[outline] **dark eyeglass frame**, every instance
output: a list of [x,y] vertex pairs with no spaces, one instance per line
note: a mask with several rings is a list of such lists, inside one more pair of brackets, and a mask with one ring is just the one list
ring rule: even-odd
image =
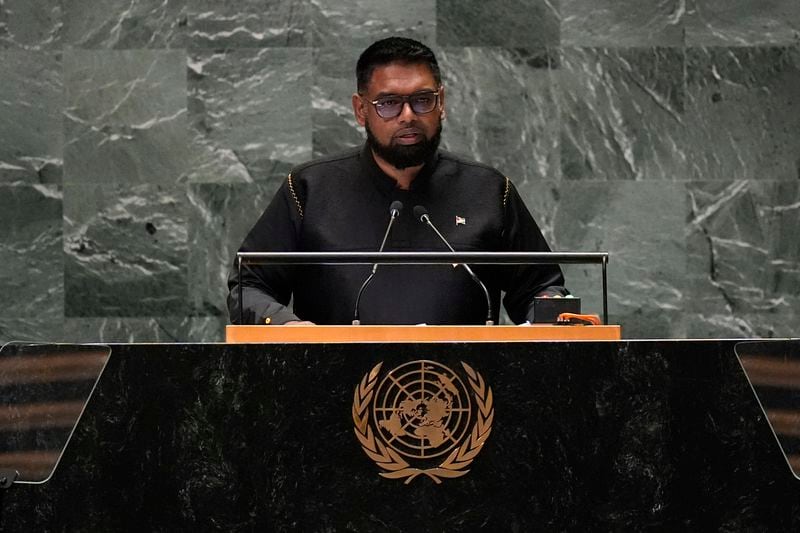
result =
[[[441,89],[434,91],[423,91],[407,95],[388,95],[382,96],[374,100],[368,100],[375,108],[376,113],[382,118],[388,119],[398,117],[402,112],[407,102],[414,113],[418,115],[427,114],[435,110],[438,105]],[[396,113],[383,114],[378,104],[385,99],[395,99],[401,101]],[[426,111],[418,111],[415,107],[413,99],[423,96],[434,96],[434,101],[432,107]]]

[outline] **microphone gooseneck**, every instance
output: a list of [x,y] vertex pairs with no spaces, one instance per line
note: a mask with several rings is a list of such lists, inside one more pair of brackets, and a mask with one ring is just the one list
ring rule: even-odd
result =
[[[383,251],[395,219],[399,216],[403,208],[402,202],[395,200],[390,205],[389,211],[390,217],[388,224],[379,249],[379,253]],[[352,322],[353,325],[360,325],[359,312],[360,301],[362,294],[377,272],[378,267],[378,263],[374,263],[371,272],[362,284],[357,295],[354,310],[354,318]]]
[[[451,252],[455,253],[455,250],[432,222],[426,208],[422,205],[418,205],[413,208],[414,216],[421,222],[431,228]],[[470,267],[466,264],[461,263],[460,266],[462,266],[473,280],[476,283],[480,286],[484,293],[487,305],[487,310],[486,325],[495,325],[492,316],[492,309],[491,298],[487,288]]]
[[[403,207],[402,202],[396,200],[391,203],[389,211],[390,213],[390,220],[386,230],[382,241],[379,249],[379,253],[383,251],[391,229],[395,219],[399,216],[402,211]],[[372,274],[374,275],[378,267],[378,263],[373,264]]]

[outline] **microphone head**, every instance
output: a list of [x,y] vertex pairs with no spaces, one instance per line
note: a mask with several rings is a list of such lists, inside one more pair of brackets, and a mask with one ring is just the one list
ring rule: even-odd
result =
[[428,211],[424,206],[420,205],[416,205],[413,209],[414,217],[424,222],[423,217],[429,216],[428,215]]
[[398,200],[394,200],[390,205],[390,207],[389,212],[391,216],[399,216],[402,211],[404,206],[402,202]]

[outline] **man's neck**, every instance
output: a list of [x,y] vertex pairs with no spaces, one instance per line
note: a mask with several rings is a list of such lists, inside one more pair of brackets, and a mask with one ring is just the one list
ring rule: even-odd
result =
[[383,172],[396,181],[397,185],[400,189],[408,190],[411,184],[425,164],[402,169],[398,169],[373,152],[372,154],[375,161],[378,166]]

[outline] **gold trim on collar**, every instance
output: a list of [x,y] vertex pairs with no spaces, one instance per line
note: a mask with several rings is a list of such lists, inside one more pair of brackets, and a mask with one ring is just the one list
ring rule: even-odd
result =
[[290,193],[293,198],[297,208],[299,214],[301,219],[305,218],[304,217],[303,209],[295,191],[292,174],[290,173],[287,178],[288,181],[288,185]]

